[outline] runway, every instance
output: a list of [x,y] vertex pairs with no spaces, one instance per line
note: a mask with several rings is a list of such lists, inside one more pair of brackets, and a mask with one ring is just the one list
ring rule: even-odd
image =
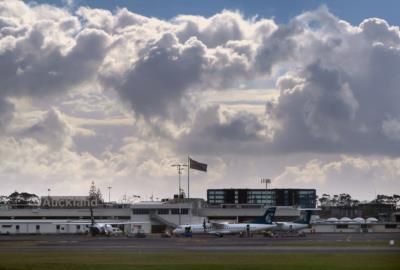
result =
[[[353,252],[359,253],[372,252],[395,252],[400,253],[400,234],[392,234],[386,233],[382,234],[372,233],[367,234],[315,234],[304,237],[295,237],[267,238],[260,236],[249,237],[227,236],[220,238],[212,236],[194,236],[190,238],[181,237],[163,238],[159,235],[150,235],[145,238],[123,237],[96,237],[72,235],[49,235],[27,236],[0,236],[0,252],[51,252],[55,251],[98,252],[102,251],[119,252],[172,252],[181,251],[188,252],[205,251],[228,252],[271,252],[275,253],[294,252],[300,253]],[[394,240],[396,244],[393,246],[388,245],[390,240]]]

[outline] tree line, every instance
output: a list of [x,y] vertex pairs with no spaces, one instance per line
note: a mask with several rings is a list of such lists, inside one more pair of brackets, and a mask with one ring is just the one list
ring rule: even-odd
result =
[[[25,192],[21,192],[15,191],[8,196],[4,195],[0,195],[0,205],[6,205],[11,206],[14,208],[37,207],[40,205],[40,200],[39,196],[33,193]],[[100,189],[95,186],[94,182],[92,182],[92,183],[89,190],[88,198],[91,200],[96,200],[100,203],[104,202]]]
[[[321,207],[355,207],[359,205],[360,201],[356,199],[353,199],[350,194],[344,193],[342,193],[337,195],[323,194],[322,195],[318,200]],[[377,195],[375,199],[367,203],[380,204],[392,205],[398,208],[400,200],[400,195],[395,194],[391,195],[387,195],[379,194],[381,195]]]

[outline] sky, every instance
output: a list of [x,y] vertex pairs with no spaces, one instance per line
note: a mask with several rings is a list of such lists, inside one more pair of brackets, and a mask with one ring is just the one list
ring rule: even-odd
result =
[[[209,164],[207,173],[190,171],[190,196],[205,198],[207,188],[263,188],[261,178],[271,178],[270,188],[316,188],[318,195],[348,193],[359,200],[371,200],[378,194],[400,194],[400,162],[400,18],[394,13],[400,6],[396,1],[275,1],[167,1],[104,1],[81,0],[15,1],[0,1],[0,170],[1,196],[17,190],[47,195],[49,188],[52,195],[86,195],[93,180],[108,201],[107,187],[111,187],[111,200],[131,199],[138,195],[144,200],[169,197],[178,192],[178,173],[172,164],[187,163],[187,157]],[[187,194],[186,171],[182,175],[182,188]]]

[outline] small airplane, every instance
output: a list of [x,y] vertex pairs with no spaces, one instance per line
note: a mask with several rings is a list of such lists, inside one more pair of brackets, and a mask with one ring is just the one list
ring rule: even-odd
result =
[[52,224],[59,225],[83,225],[87,227],[92,235],[93,236],[100,234],[111,236],[115,235],[122,234],[122,231],[120,229],[116,229],[113,225],[123,225],[138,224],[142,224],[146,222],[135,222],[131,221],[119,222],[95,222],[93,218],[91,221],[83,222],[77,222],[73,221],[67,222],[61,222],[63,223],[57,222],[56,222]]
[[272,230],[274,231],[297,231],[302,229],[309,228],[311,219],[312,211],[315,210],[320,210],[318,209],[299,209],[305,211],[303,215],[298,219],[294,221],[290,222],[285,222],[273,221],[277,226]]
[[254,220],[247,223],[240,223],[236,224],[208,222],[207,224],[205,220],[202,224],[188,224],[179,226],[173,230],[173,234],[177,236],[181,235],[190,234],[208,234],[215,235],[221,237],[224,235],[231,234],[251,233],[256,232],[269,230],[277,226],[272,221],[274,217],[276,209],[274,206],[270,208],[266,209],[264,215],[259,217]]

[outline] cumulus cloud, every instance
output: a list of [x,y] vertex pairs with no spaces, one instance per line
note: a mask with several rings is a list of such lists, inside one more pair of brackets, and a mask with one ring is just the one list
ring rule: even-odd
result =
[[224,154],[240,152],[242,154],[258,154],[261,149],[257,149],[258,146],[263,145],[266,135],[265,127],[260,119],[255,115],[243,112],[234,114],[222,110],[217,106],[211,106],[198,112],[190,131],[179,138],[180,142],[177,147],[181,152],[212,154],[224,153]]
[[321,193],[335,194],[358,190],[359,199],[366,199],[371,198],[377,193],[382,193],[391,194],[398,191],[395,188],[400,171],[400,160],[397,158],[393,159],[389,158],[382,158],[354,156],[342,156],[338,159],[330,161],[322,161],[317,159],[313,159],[301,165],[293,166],[288,166],[274,179],[274,183],[283,186],[291,187],[296,186],[309,187],[313,187],[317,184]]
[[[30,6],[18,1],[5,1],[0,3],[0,19],[1,23],[0,38],[0,53],[1,87],[0,96],[3,105],[8,97],[29,97],[40,100],[53,96],[58,96],[78,85],[93,80],[100,63],[105,55],[109,40],[104,31],[91,29],[81,29],[78,18],[64,10],[46,5]],[[1,114],[6,114],[11,107],[2,106]]]
[[68,147],[72,146],[72,136],[74,133],[73,128],[66,122],[65,118],[59,110],[53,108],[45,114],[37,123],[30,127],[20,132],[20,136],[23,137],[32,138],[42,144],[47,145],[54,150],[58,150],[64,147]]
[[[325,21],[320,19],[328,16],[326,10],[320,10],[309,14],[305,17],[299,16],[298,21],[308,20],[313,13],[312,19],[317,21],[321,28],[307,28],[304,32],[317,31],[320,39],[311,43],[307,42],[309,48],[299,45],[299,50],[305,52],[312,53],[311,49],[316,49],[311,58],[309,53],[304,59],[301,54],[296,56],[301,65],[297,71],[291,70],[289,75],[284,75],[277,85],[281,93],[277,103],[267,106],[267,113],[281,126],[276,130],[273,146],[277,151],[292,152],[325,152],[382,154],[399,155],[399,147],[387,137],[388,131],[393,139],[394,127],[393,122],[387,122],[388,117],[397,118],[400,113],[399,108],[396,104],[400,97],[400,92],[398,88],[399,76],[395,75],[400,68],[400,43],[396,40],[399,34],[398,27],[390,27],[381,20],[372,19],[365,21],[358,27],[352,27],[330,15],[330,23],[325,27]],[[333,38],[337,39],[335,43],[330,42]],[[319,12],[325,15],[316,16]],[[289,80],[291,76],[297,78]],[[382,36],[378,39],[380,31]],[[314,34],[313,38],[318,37]]]
[[[300,14],[285,25],[279,25],[269,19],[246,18],[240,13],[226,10],[209,17],[181,15],[168,21],[142,16],[123,8],[115,11],[78,7],[74,11],[49,5],[29,4],[19,1],[2,1],[0,7],[0,137],[9,147],[21,145],[42,156],[64,153],[57,166],[72,161],[106,168],[121,178],[134,176],[138,179],[162,177],[156,171],[169,174],[162,168],[172,156],[196,152],[204,157],[217,155],[218,160],[227,155],[231,157],[289,154],[301,155],[305,153],[378,155],[395,157],[399,155],[400,83],[400,29],[379,18],[366,19],[359,25],[353,25],[336,17],[325,7]],[[296,178],[301,183],[325,183],[330,179],[321,160],[315,157],[303,167],[292,163],[281,175],[280,179]],[[47,112],[24,122],[17,105],[20,100],[29,100],[32,111]],[[221,95],[213,101],[204,97],[211,92],[229,94],[231,89],[240,89],[242,96],[257,93],[257,97],[236,99],[233,95],[226,99]],[[249,110],[246,102],[265,104],[265,111]],[[112,128],[98,128],[104,116],[114,123]],[[275,99],[267,99],[261,92],[274,86]],[[215,177],[221,180],[230,163],[224,163]],[[137,175],[128,170],[129,166],[139,169]],[[122,104],[127,105],[123,110],[115,109]],[[20,127],[17,133],[9,127]],[[124,129],[115,124],[124,122]],[[69,7],[77,4],[67,0]],[[3,156],[7,157],[8,150],[3,150]],[[228,103],[238,105],[227,108]],[[256,85],[257,91],[250,91]],[[84,140],[98,142],[91,144]],[[162,152],[162,159],[156,157]]]

